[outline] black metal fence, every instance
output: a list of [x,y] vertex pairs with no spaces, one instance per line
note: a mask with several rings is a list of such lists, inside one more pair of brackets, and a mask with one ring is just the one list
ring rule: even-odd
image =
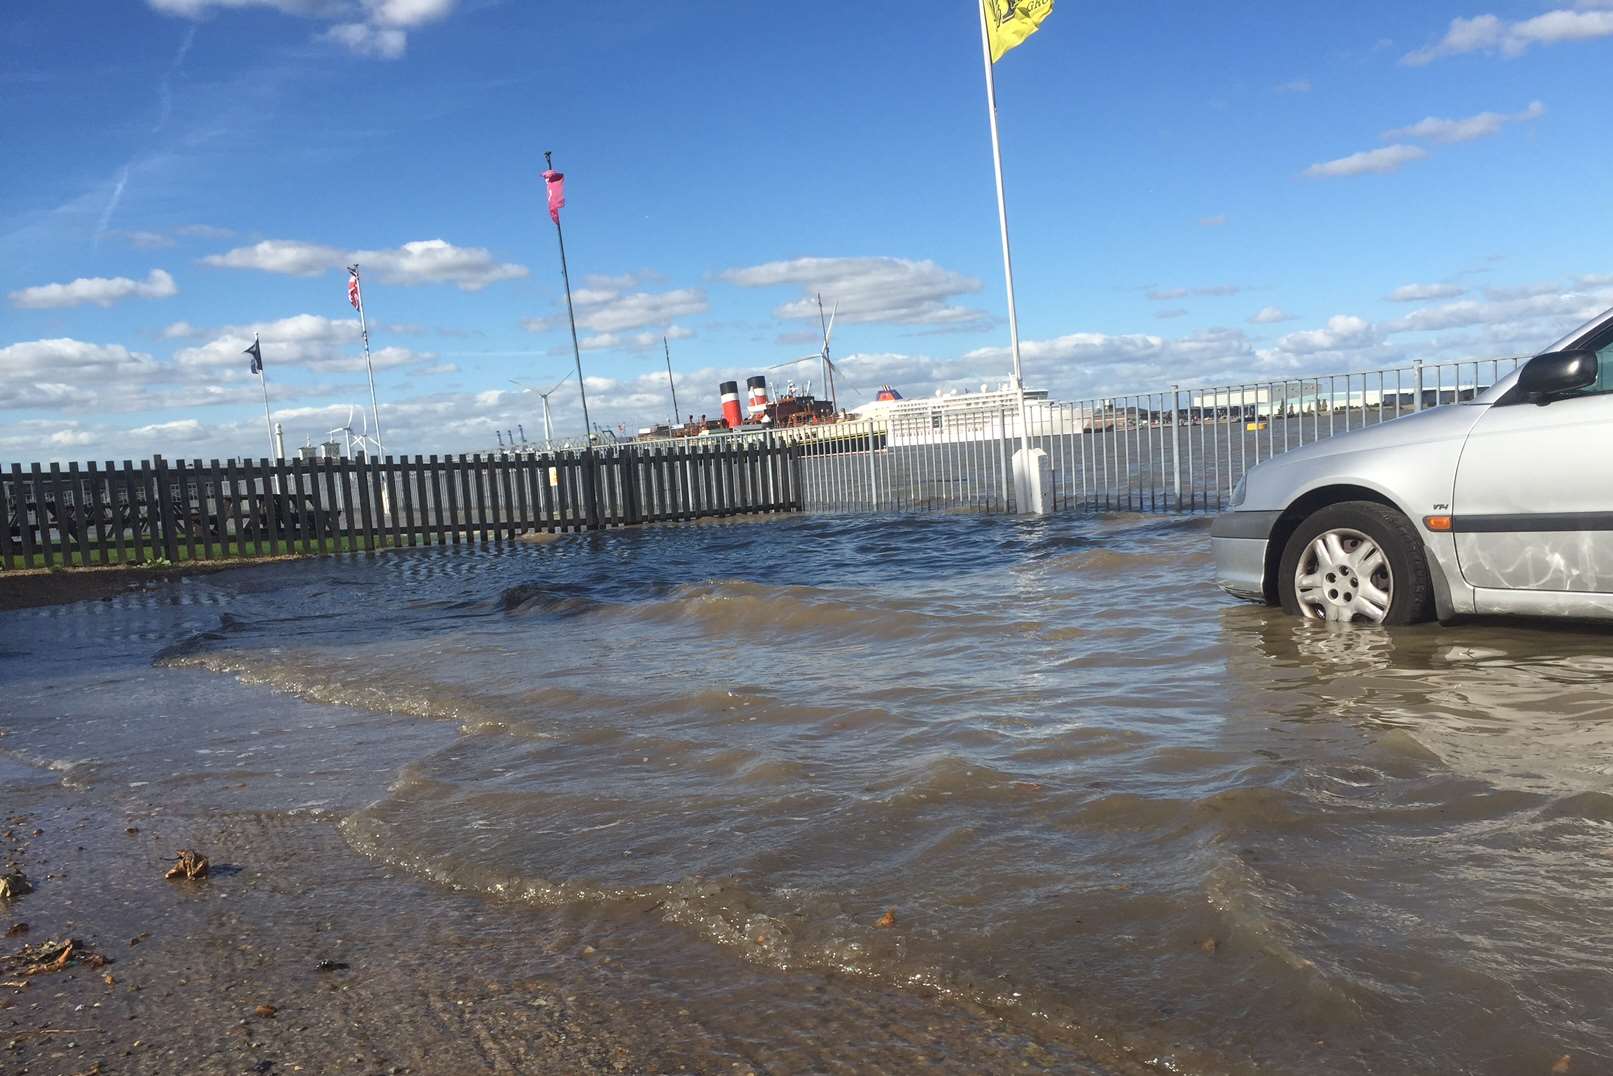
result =
[[784,444],[759,443],[696,443],[648,446],[624,445],[555,453],[278,460],[164,460],[12,466],[0,474],[0,569],[133,563],[137,564],[507,540],[529,532],[582,530],[802,508],[797,454]]

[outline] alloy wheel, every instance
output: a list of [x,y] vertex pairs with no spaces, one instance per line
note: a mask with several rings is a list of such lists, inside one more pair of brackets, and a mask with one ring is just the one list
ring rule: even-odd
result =
[[1348,528],[1337,528],[1323,532],[1311,541],[1299,559],[1294,576],[1294,590],[1301,613],[1308,618],[1344,623],[1355,622],[1382,623],[1388,613],[1393,593],[1393,576],[1387,556],[1376,541],[1361,531]]

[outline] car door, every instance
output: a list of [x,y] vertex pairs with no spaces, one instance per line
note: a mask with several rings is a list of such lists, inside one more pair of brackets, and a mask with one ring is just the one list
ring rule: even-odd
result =
[[1491,406],[1473,427],[1459,461],[1451,509],[1458,559],[1463,577],[1473,586],[1492,590],[1613,594],[1613,328],[1603,328],[1595,337],[1576,346],[1598,351],[1598,381],[1589,387],[1543,405],[1528,401]]

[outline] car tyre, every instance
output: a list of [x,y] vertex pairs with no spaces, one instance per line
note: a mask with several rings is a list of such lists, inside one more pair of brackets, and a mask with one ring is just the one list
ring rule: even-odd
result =
[[1432,583],[1421,540],[1411,521],[1394,509],[1373,501],[1340,502],[1320,509],[1304,519],[1286,542],[1278,568],[1277,589],[1283,609],[1291,615],[1341,622],[1405,625],[1431,620],[1435,613]]

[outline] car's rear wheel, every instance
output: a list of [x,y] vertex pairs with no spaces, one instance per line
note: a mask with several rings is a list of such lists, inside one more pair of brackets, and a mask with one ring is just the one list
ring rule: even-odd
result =
[[1282,605],[1290,614],[1331,622],[1401,625],[1430,620],[1434,612],[1430,576],[1419,536],[1409,519],[1393,509],[1375,502],[1353,501],[1326,506],[1303,520],[1287,541],[1279,566],[1277,584]]

